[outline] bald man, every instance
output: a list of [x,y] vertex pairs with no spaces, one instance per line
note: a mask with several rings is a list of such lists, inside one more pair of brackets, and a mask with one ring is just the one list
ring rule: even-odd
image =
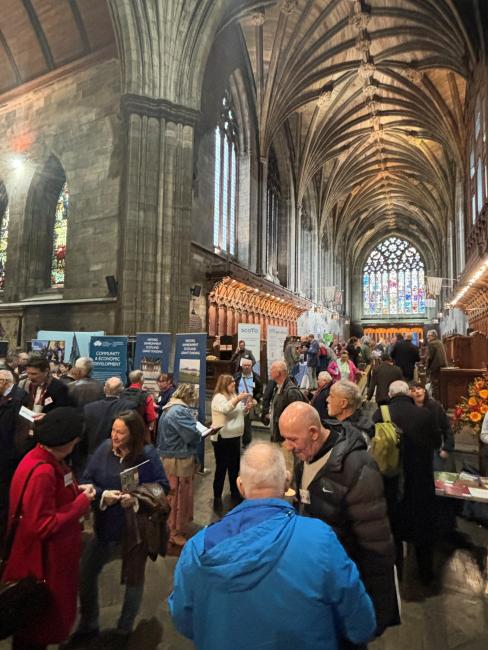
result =
[[394,576],[394,548],[383,490],[383,480],[375,462],[367,451],[366,443],[360,433],[345,427],[335,420],[333,429],[326,428],[321,422],[317,412],[311,405],[296,402],[290,405],[281,414],[279,425],[287,446],[296,456],[295,481],[298,492],[300,512],[311,517],[316,517],[331,525],[350,557],[355,561],[368,592],[374,603],[377,621],[376,635],[381,634],[385,628],[400,623]]
[[199,532],[186,543],[176,567],[173,592],[169,599],[170,612],[176,627],[183,635],[193,640],[198,650],[209,650],[263,648],[270,650],[297,648],[301,650],[333,650],[337,649],[340,631],[353,643],[366,643],[375,631],[375,619],[371,602],[365,591],[356,567],[347,556],[330,527],[319,521],[297,515],[295,509],[282,498],[289,480],[283,455],[278,447],[269,443],[258,442],[250,445],[242,456],[238,488],[245,500],[220,521]]

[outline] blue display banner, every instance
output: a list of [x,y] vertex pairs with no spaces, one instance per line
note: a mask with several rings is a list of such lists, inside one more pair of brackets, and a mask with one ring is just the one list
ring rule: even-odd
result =
[[199,395],[198,418],[200,422],[205,423],[206,371],[206,351],[207,333],[199,334],[176,334],[176,342],[174,372],[174,380],[176,384],[183,383],[197,384],[199,387]]
[[136,337],[136,343],[134,363],[134,369],[139,369],[143,371],[144,375],[144,385],[147,390],[152,390],[156,396],[158,393],[158,387],[156,381],[160,373],[167,373],[169,368],[169,360],[171,349],[172,335],[169,333],[139,333]]
[[119,377],[125,383],[127,379],[127,353],[128,337],[124,336],[92,336],[90,342],[89,351],[94,363],[92,374],[93,378],[103,382],[110,377]]

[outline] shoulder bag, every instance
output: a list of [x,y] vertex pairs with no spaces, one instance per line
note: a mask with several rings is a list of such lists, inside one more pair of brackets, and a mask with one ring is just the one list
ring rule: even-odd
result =
[[28,483],[37,467],[45,463],[41,461],[31,469],[25,481],[13,519],[7,535],[0,563],[0,640],[23,631],[25,626],[31,627],[34,620],[41,616],[47,608],[50,598],[50,593],[45,580],[39,580],[31,576],[26,577],[19,580],[6,582],[2,580],[13,545],[16,533],[22,517],[23,500]]

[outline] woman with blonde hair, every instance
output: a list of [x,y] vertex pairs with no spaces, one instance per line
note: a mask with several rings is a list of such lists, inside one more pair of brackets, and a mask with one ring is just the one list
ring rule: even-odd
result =
[[211,436],[216,462],[216,466],[213,484],[214,498],[214,509],[220,509],[223,489],[226,475],[228,473],[232,501],[237,502],[241,501],[236,482],[239,473],[240,457],[240,444],[244,429],[244,416],[252,407],[252,394],[244,392],[236,395],[236,386],[233,376],[224,374],[218,377],[211,405],[212,413],[212,428],[220,428],[219,432]]
[[199,398],[198,387],[192,384],[183,383],[179,385],[168,402],[162,409],[158,426],[157,445],[170,486],[171,490],[168,498],[171,509],[168,523],[170,530],[170,542],[181,547],[186,541],[188,532],[188,525],[193,519],[193,479],[196,469],[196,461],[197,447],[201,438],[196,426],[196,420],[191,409],[196,407]]

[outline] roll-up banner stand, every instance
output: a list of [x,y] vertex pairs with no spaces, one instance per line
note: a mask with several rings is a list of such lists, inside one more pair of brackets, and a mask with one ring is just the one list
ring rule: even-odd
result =
[[136,343],[134,363],[134,368],[140,370],[144,373],[144,385],[145,389],[151,391],[154,395],[158,395],[159,391],[156,381],[158,377],[161,373],[167,373],[169,368],[169,359],[171,350],[172,336],[170,333],[138,333],[136,337]]
[[271,365],[273,362],[284,358],[284,343],[288,334],[288,328],[286,327],[269,325],[267,329],[267,357],[268,377],[270,371]]
[[128,336],[92,336],[90,342],[89,350],[90,356],[93,360],[92,378],[104,382],[111,377],[119,377],[125,384],[127,380],[127,354]]
[[[176,334],[175,340],[176,344],[175,348],[174,379],[175,384],[187,383],[199,385],[199,402],[198,407],[195,411],[195,416],[201,423],[205,423],[206,376],[206,351],[207,333],[201,333],[199,334]],[[198,457],[200,465],[203,467],[204,461],[204,440],[202,440],[198,450]]]
[[243,340],[245,343],[245,347],[253,353],[256,363],[253,367],[254,372],[259,375],[260,373],[260,346],[261,328],[260,324],[238,323],[238,341]]

